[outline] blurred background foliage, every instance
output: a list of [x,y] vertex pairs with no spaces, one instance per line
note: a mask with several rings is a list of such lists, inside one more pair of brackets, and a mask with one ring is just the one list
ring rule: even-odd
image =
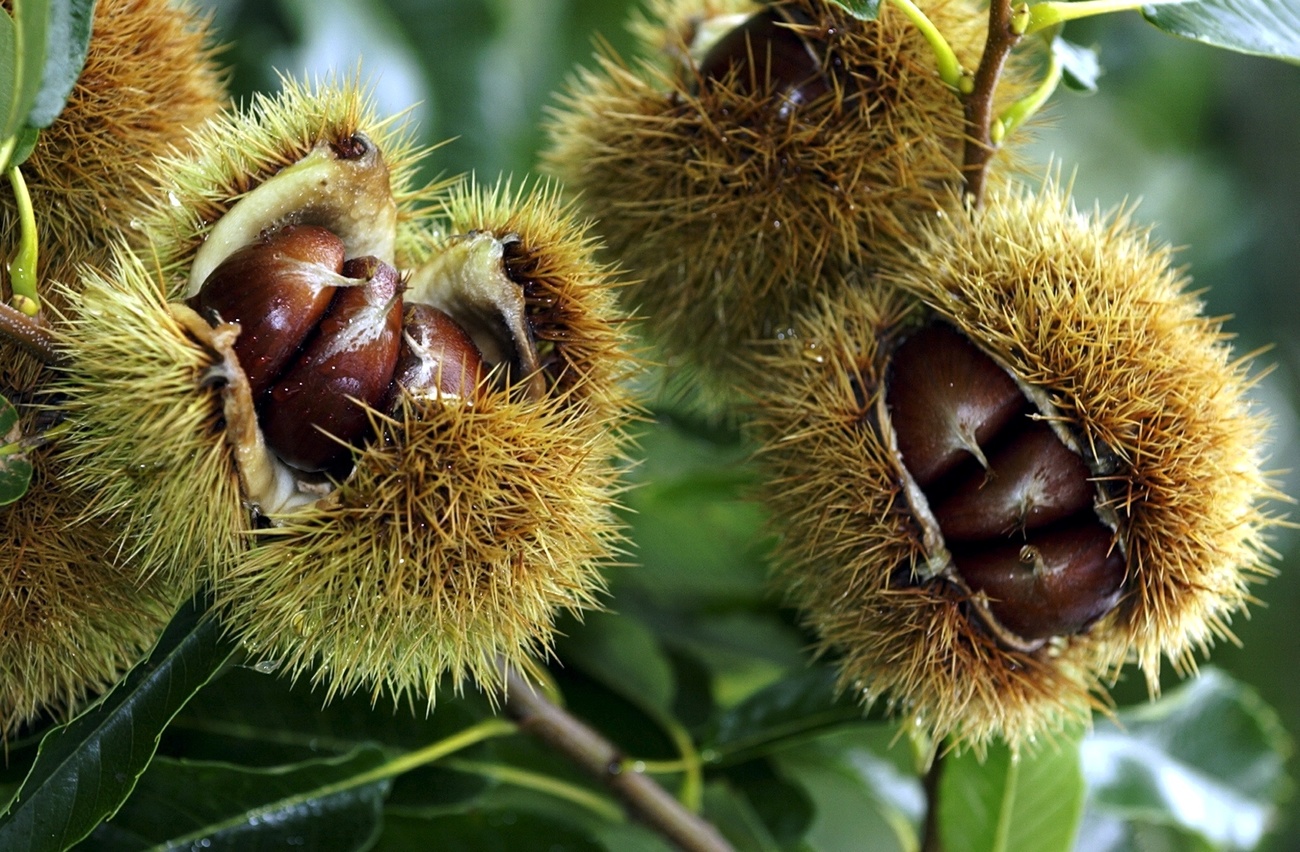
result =
[[[1300,400],[1300,68],[1170,38],[1129,13],[1069,26],[1066,37],[1099,48],[1104,74],[1094,96],[1059,91],[1034,131],[1029,172],[1042,173],[1051,161],[1075,176],[1074,193],[1081,207],[1140,201],[1136,219],[1151,223],[1158,238],[1178,246],[1213,315],[1228,315],[1240,352],[1273,345],[1258,363],[1275,366],[1256,391],[1274,418],[1273,467],[1285,492],[1300,495],[1300,441],[1296,413]],[[607,0],[205,0],[221,34],[236,96],[277,89],[277,73],[314,76],[357,71],[373,84],[383,113],[408,109],[428,145],[451,139],[428,158],[428,177],[472,172],[491,182],[499,173],[527,176],[534,166],[545,110],[576,64],[589,62],[597,38],[624,52],[630,41],[622,25],[637,3]],[[744,448],[729,436],[699,431],[663,412],[640,441],[646,461],[634,474],[641,487],[628,497],[636,563],[613,578],[612,608],[636,619],[593,618],[559,649],[560,660],[580,662],[564,684],[577,711],[583,710],[584,677],[600,669],[599,648],[665,644],[665,653],[603,663],[638,668],[646,690],[662,690],[669,675],[684,684],[695,674],[705,694],[693,708],[680,689],[672,710],[683,721],[707,715],[709,705],[725,706],[799,664],[807,638],[796,629],[793,617],[764,594],[762,518],[738,497],[745,483]],[[1212,661],[1257,689],[1292,733],[1300,732],[1300,632],[1294,624],[1300,608],[1300,536],[1286,528],[1276,533],[1279,575],[1257,591],[1262,603],[1232,626],[1242,644],[1220,643]],[[1292,849],[1300,820],[1288,812],[1270,840],[1271,848]],[[1115,690],[1120,705],[1142,702],[1146,693],[1136,675]],[[782,762],[786,778],[800,775],[800,752]],[[630,634],[601,646],[601,632]],[[915,812],[920,800],[900,803],[901,813]],[[640,717],[629,708],[623,723],[635,727]],[[919,796],[919,789],[903,786],[902,799]]]

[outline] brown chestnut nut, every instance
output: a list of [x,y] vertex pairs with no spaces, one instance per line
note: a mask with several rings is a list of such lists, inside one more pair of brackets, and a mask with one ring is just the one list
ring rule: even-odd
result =
[[240,333],[234,344],[235,355],[248,378],[255,400],[273,383],[326,312],[338,284],[344,263],[344,243],[326,228],[308,225],[290,225],[262,235],[257,241],[231,254],[209,274],[192,305],[202,314],[240,325]]
[[1027,640],[1079,633],[1118,604],[1126,572],[1124,557],[1114,543],[1114,535],[1097,521],[1084,521],[1041,533],[1031,544],[1008,542],[954,556],[960,575],[974,591],[986,593],[993,616],[1005,627]]
[[1088,509],[1093,504],[1095,492],[1089,471],[1082,458],[1063,443],[1045,422],[1032,422],[989,456],[989,469],[973,469],[966,478],[953,486],[932,508],[943,535],[949,542],[978,540],[1037,529]]
[[771,92],[781,99],[777,115],[784,117],[795,107],[811,102],[832,90],[823,72],[821,59],[806,40],[792,28],[779,11],[769,9],[757,13],[727,33],[709,49],[700,64],[699,71],[704,81],[727,81],[743,92],[754,93]]
[[397,361],[401,335],[402,310],[398,272],[373,256],[349,260],[342,269],[346,277],[365,280],[364,284],[340,289],[316,333],[308,341],[300,358],[274,383],[261,402],[261,423],[267,444],[287,464],[305,472],[334,471],[348,458],[348,444],[358,444],[368,432],[369,418],[360,403],[373,408],[383,404]]
[[403,324],[403,341],[393,379],[394,394],[399,386],[416,396],[471,397],[484,374],[483,357],[467,332],[447,313],[427,304],[414,304],[407,307]]
[[946,325],[934,324],[920,329],[905,340],[893,356],[887,399],[902,461],[919,486],[926,488],[971,455],[988,467],[981,447],[1026,407],[1026,399],[1010,376],[964,337]]

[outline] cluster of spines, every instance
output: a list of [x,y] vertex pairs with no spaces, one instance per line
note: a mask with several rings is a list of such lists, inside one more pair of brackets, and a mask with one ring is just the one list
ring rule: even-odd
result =
[[1088,454],[1098,456],[1096,477],[1108,495],[1105,507],[1117,512],[1128,551],[1131,592],[1105,627],[1118,634],[1106,658],[1115,669],[1133,655],[1155,690],[1162,656],[1183,672],[1195,669],[1194,652],[1229,634],[1227,621],[1251,599],[1247,584],[1268,574],[1263,531],[1273,524],[1261,506],[1278,495],[1261,467],[1268,426],[1249,399],[1251,359],[1234,357],[1219,319],[1208,317],[1166,247],[1153,243],[1147,230],[1133,225],[1128,211],[1078,213],[1065,191],[1050,182],[1040,191],[997,192],[968,227],[936,226],[922,234],[916,250],[887,279],[928,304],[1011,370],[1020,381],[1043,390]]
[[0,510],[0,626],[0,737],[7,738],[43,713],[66,719],[88,698],[112,684],[154,640],[180,599],[174,587],[156,578],[141,580],[130,568],[130,555],[117,550],[114,526],[83,520],[87,493],[74,488],[61,476],[66,466],[56,446],[48,445],[33,451],[34,476],[30,488],[21,500]]
[[[308,83],[285,77],[280,92],[274,95],[256,94],[245,110],[227,112],[194,131],[188,151],[159,159],[153,170],[154,179],[167,187],[167,203],[156,204],[138,217],[138,228],[149,236],[161,268],[180,285],[194,254],[214,224],[243,197],[284,168],[303,159],[319,142],[345,139],[360,131],[366,133],[381,151],[389,172],[391,188],[404,234],[413,232],[413,221],[424,213],[438,187],[417,184],[416,174],[424,150],[415,143],[413,132],[401,115],[378,118],[372,100],[357,80],[351,78]],[[171,298],[178,297],[179,289],[168,293]]]
[[[1087,723],[1093,711],[1109,706],[1105,688],[1125,663],[1137,662],[1156,692],[1162,656],[1183,673],[1195,668],[1193,654],[1228,634],[1228,621],[1250,601],[1248,583],[1267,574],[1264,533],[1273,522],[1262,506],[1278,496],[1261,470],[1266,423],[1249,402],[1249,357],[1234,360],[1218,321],[1206,317],[1165,247],[1156,246],[1124,213],[1080,215],[1062,190],[1051,182],[1040,190],[1000,190],[987,197],[984,208],[919,230],[916,244],[882,266],[871,286],[847,288],[800,315],[793,339],[762,351],[753,368],[766,384],[755,402],[754,434],[763,444],[757,460],[766,473],[759,495],[780,534],[774,557],[778,582],[819,638],[821,652],[839,656],[843,687],[886,702],[934,737],[979,748],[998,737],[1021,747]],[[973,617],[971,594],[934,563],[949,557],[927,540],[926,521],[917,516],[881,402],[892,347],[917,323],[936,316],[959,330],[1033,394],[1042,414],[1068,431],[1093,469],[1100,516],[1115,518],[1117,542],[1129,561],[1124,594],[1116,608],[1079,633],[1055,637],[1036,651],[1009,647]]]
[[[689,55],[699,19],[766,8],[747,2],[688,2],[654,3],[650,18],[636,26],[645,56],[635,64],[603,55],[596,70],[579,70],[549,121],[551,143],[542,164],[579,192],[584,209],[596,218],[614,254],[636,279],[624,295],[645,319],[648,336],[663,349],[672,373],[685,373],[702,388],[696,401],[715,412],[735,400],[753,343],[783,334],[811,291],[838,279],[835,270],[871,265],[880,247],[903,238],[915,222],[946,206],[947,189],[959,183],[965,125],[959,97],[938,78],[931,49],[913,22],[883,3],[878,21],[863,24],[824,0],[801,0],[777,5],[810,24],[794,28],[830,45],[825,74],[832,79],[826,97],[783,114],[774,106],[780,98],[760,80],[754,92],[748,79],[704,80]],[[939,2],[925,8],[965,62],[973,62],[982,39],[978,10],[961,2]],[[1021,72],[1014,65],[1007,70],[1006,98],[1022,90]]]
[[[432,699],[442,677],[459,687],[469,679],[490,689],[500,686],[501,660],[527,669],[533,658],[550,650],[556,613],[594,608],[604,588],[603,570],[616,562],[624,544],[615,512],[624,427],[632,405],[623,384],[631,369],[610,290],[612,271],[593,259],[595,244],[552,189],[514,192],[504,185],[485,191],[468,183],[444,196],[441,233],[489,232],[512,243],[514,273],[551,324],[534,314],[534,328],[541,341],[559,324],[550,340],[559,362],[552,395],[536,400],[509,388],[478,395],[473,402],[404,396],[392,416],[374,415],[380,438],[358,455],[356,471],[327,502],[283,518],[256,536],[256,545],[223,580],[216,596],[241,638],[257,654],[291,674],[326,683],[328,695],[364,690],[377,697]],[[435,236],[424,250],[438,252]]]
[[[121,495],[101,492],[98,479],[84,489],[73,470],[75,453],[48,428],[69,416],[50,384],[57,379],[45,363],[7,341],[0,341],[0,393],[19,406],[35,472],[29,489],[17,502],[0,508],[0,623],[0,727],[6,737],[45,713],[64,719],[118,678],[152,642],[181,597],[180,589],[162,576],[142,576],[135,571],[135,551],[124,547],[116,510],[99,511]],[[19,168],[34,208],[42,314],[58,339],[67,339],[65,318],[80,301],[80,270],[106,268],[119,241],[138,238],[135,219],[157,200],[162,184],[151,179],[147,167],[162,156],[184,150],[191,130],[226,105],[224,73],[217,67],[209,24],[185,0],[102,0],[96,6],[85,66],[58,118],[40,133],[34,151]],[[8,181],[0,195],[0,229],[12,250],[22,227]],[[138,350],[140,338],[119,335],[104,342],[107,356]],[[122,415],[135,420],[141,412],[133,406]],[[144,467],[127,472],[138,477],[151,475]]]
[[[210,27],[185,0],[105,0],[97,4],[85,66],[62,112],[48,128],[41,130],[35,149],[21,168],[36,212],[40,280],[75,285],[78,265],[105,263],[115,239],[136,236],[132,222],[153,203],[162,185],[148,177],[146,166],[158,158],[185,148],[191,129],[217,114],[226,104],[225,76],[217,64]],[[44,365],[17,346],[0,339],[0,384],[26,390],[37,384]],[[0,232],[16,242],[20,227],[16,203],[6,184],[0,195]],[[46,300],[53,313],[64,307],[63,297],[46,289]]]

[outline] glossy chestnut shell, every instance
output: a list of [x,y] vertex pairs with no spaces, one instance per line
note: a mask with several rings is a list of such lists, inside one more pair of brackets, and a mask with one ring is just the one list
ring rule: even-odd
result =
[[952,570],[972,594],[992,630],[1014,644],[1031,647],[1052,637],[1081,633],[1118,604],[1124,588],[1127,564],[1114,532],[1096,514],[1097,490],[1088,466],[1025,395],[1011,375],[965,337],[947,325],[933,323],[910,334],[895,351],[889,368],[886,402],[902,464],[920,490],[951,558]]

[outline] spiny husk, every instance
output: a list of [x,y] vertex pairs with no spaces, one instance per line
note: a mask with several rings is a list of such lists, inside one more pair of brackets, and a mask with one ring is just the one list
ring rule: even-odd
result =
[[[402,115],[379,118],[371,97],[356,79],[331,79],[313,84],[284,77],[281,91],[274,96],[256,95],[245,110],[227,113],[200,128],[192,137],[189,153],[161,158],[153,170],[156,182],[166,188],[166,195],[139,216],[138,228],[149,237],[150,250],[168,276],[184,276],[196,250],[201,246],[216,222],[247,194],[286,167],[298,162],[321,142],[344,138],[359,132],[365,133],[381,152],[389,173],[392,193],[397,205],[400,231],[411,232],[410,222],[421,214],[438,187],[416,184],[416,170],[425,150],[416,145],[413,132]],[[182,290],[168,291],[171,299]]]
[[1269,574],[1263,533],[1272,523],[1263,504],[1280,498],[1262,468],[1268,421],[1249,401],[1251,357],[1235,357],[1220,319],[1208,317],[1168,247],[1152,243],[1148,230],[1133,224],[1129,209],[1088,215],[1075,210],[1065,191],[1050,180],[1040,192],[1005,190],[992,194],[971,223],[963,217],[931,226],[922,245],[886,277],[924,301],[1027,384],[1044,391],[1086,449],[1105,457],[1114,470],[1102,473],[1129,555],[1128,591],[1120,607],[1093,632],[1102,660],[1112,667],[1134,657],[1156,691],[1162,656],[1183,673],[1195,669],[1194,652],[1230,635],[1228,622],[1250,602],[1249,584]]
[[0,733],[7,738],[42,713],[66,720],[89,698],[113,683],[155,639],[180,599],[174,590],[158,582],[141,583],[116,547],[113,529],[102,524],[80,522],[85,497],[62,481],[63,459],[50,444],[33,452],[34,473],[30,489],[20,500],[0,509]]
[[[155,203],[160,184],[147,174],[147,166],[157,157],[185,144],[189,132],[226,105],[225,76],[215,61],[210,22],[184,0],[101,0],[96,6],[86,62],[63,110],[50,127],[41,131],[36,147],[21,169],[33,200],[40,253],[40,280],[72,282],[77,264],[105,260],[110,242],[122,231],[131,235],[135,216],[147,205]],[[0,340],[1,379],[13,386],[27,388],[34,384],[42,364],[8,343]],[[16,242],[18,223],[16,200],[7,187],[0,194],[0,232]],[[52,287],[45,286],[41,297],[59,300]]]
[[[198,15],[191,3],[168,0],[101,0],[96,7],[84,70],[74,86],[65,107],[51,126],[41,131],[36,148],[22,167],[35,209],[42,251],[57,260],[65,254],[81,256],[92,246],[103,251],[118,232],[132,228],[132,219],[162,186],[147,170],[152,160],[184,145],[191,130],[219,111],[226,103],[224,76],[214,61],[213,39],[207,18]],[[12,194],[2,193],[0,205],[6,232],[17,212]]]
[[518,237],[507,245],[505,262],[509,276],[525,283],[530,322],[538,342],[552,347],[550,372],[557,376],[552,389],[568,405],[590,407],[591,414],[574,420],[604,433],[609,422],[624,419],[631,407],[627,384],[637,364],[628,354],[628,339],[615,293],[624,285],[613,268],[596,259],[599,244],[590,221],[581,220],[573,204],[563,202],[558,186],[551,184],[513,189],[508,182],[482,189],[473,179],[458,184],[442,197],[440,212],[448,233],[492,232],[499,238]]
[[1006,651],[970,617],[957,587],[942,581],[918,585],[909,580],[928,560],[920,527],[910,514],[893,455],[877,427],[875,412],[883,388],[888,342],[916,320],[915,301],[875,283],[850,282],[837,298],[823,297],[796,321],[796,338],[762,350],[753,367],[764,376],[765,387],[756,404],[752,430],[763,446],[756,460],[765,476],[758,494],[779,537],[774,556],[776,582],[818,636],[820,651],[840,658],[841,687],[858,693],[865,704],[881,699],[913,725],[937,738],[979,746],[1001,735],[1018,742],[1085,722],[1094,703],[1090,693],[1099,686],[1088,649],[1061,642],[1035,655]]
[[212,122],[193,136],[193,154],[165,157],[156,163],[154,179],[168,190],[155,209],[140,215],[141,226],[153,241],[143,250],[117,244],[105,269],[86,268],[76,286],[81,292],[64,329],[66,364],[57,383],[68,413],[59,437],[68,449],[71,479],[95,496],[89,508],[95,517],[114,518],[127,533],[121,547],[135,556],[141,572],[170,571],[189,584],[224,570],[248,545],[246,533],[251,521],[241,495],[239,475],[223,434],[219,355],[197,341],[168,305],[181,299],[188,285],[189,263],[217,220],[247,193],[311,150],[318,140],[334,140],[364,130],[386,156],[394,193],[403,203],[398,215],[410,216],[420,194],[407,187],[416,154],[403,128],[392,120],[376,120],[368,100],[355,84],[309,86],[288,81],[279,97],[256,97],[248,110]]
[[[831,287],[841,276],[819,274],[826,265],[852,269],[870,263],[881,244],[902,238],[915,222],[947,203],[943,188],[959,184],[965,131],[961,100],[938,78],[933,52],[917,28],[890,4],[882,4],[878,21],[863,22],[827,0],[794,0],[778,4],[813,21],[805,30],[813,40],[831,36],[839,77],[857,87],[836,86],[830,96],[779,115],[777,98],[761,84],[756,92],[735,79],[703,85],[689,46],[701,20],[751,12],[763,6],[743,0],[657,0],[650,4],[650,19],[636,24],[644,55],[631,64],[614,55],[599,56],[597,69],[579,71],[549,119],[550,144],[542,164],[577,192],[621,263],[638,279],[623,295],[644,319],[646,336],[662,349],[675,385],[701,383],[701,409],[714,414],[733,401],[754,341],[781,336],[815,287]],[[969,69],[975,67],[983,42],[983,13],[965,0],[939,0],[920,4]],[[1010,63],[1001,95],[1008,99],[1024,91],[1023,70]]]
[[500,683],[501,660],[526,668],[534,655],[548,651],[558,610],[580,611],[595,606],[604,584],[600,569],[615,562],[623,540],[614,514],[623,428],[631,405],[622,384],[632,364],[622,350],[607,268],[593,261],[588,229],[559,204],[552,190],[512,193],[507,186],[484,192],[467,185],[447,196],[444,213],[450,234],[489,230],[499,238],[518,235],[506,259],[512,278],[524,284],[535,335],[554,344],[551,394],[535,400],[517,388],[479,394],[474,400],[406,398],[392,418],[376,418],[382,436],[359,455],[356,472],[327,501],[278,521],[284,525],[258,533],[258,544],[219,588],[218,602],[228,608],[230,625],[256,654],[291,674],[326,683],[329,696],[367,689],[371,696],[431,700],[444,675],[459,689],[468,678],[494,691]]
[[[819,637],[820,649],[841,657],[841,684],[869,701],[882,698],[927,734],[976,749],[999,737],[1020,748],[1087,722],[1093,710],[1107,707],[1105,688],[1125,662],[1137,661],[1155,690],[1162,654],[1183,671],[1193,666],[1192,651],[1227,633],[1227,619],[1247,603],[1249,582],[1265,574],[1263,532],[1271,523],[1260,504],[1274,495],[1259,467],[1265,423],[1248,405],[1245,360],[1234,361],[1218,322],[1206,317],[1164,248],[1153,246],[1124,213],[1089,217],[1076,213],[1059,189],[1049,185],[1041,194],[994,192],[981,212],[931,225],[919,246],[882,269],[878,280],[826,299],[798,319],[795,339],[773,345],[753,366],[767,384],[756,402],[755,432],[763,447],[758,458],[767,475],[760,493],[780,537],[775,556],[777,579]],[[900,480],[900,461],[880,429],[878,405],[893,339],[931,315],[953,324],[1025,385],[1040,389],[1084,449],[1119,463],[1104,479],[1128,557],[1126,592],[1119,606],[1082,634],[1056,637],[1034,652],[1003,647],[972,618],[964,590],[931,571],[922,522],[914,516]]]

